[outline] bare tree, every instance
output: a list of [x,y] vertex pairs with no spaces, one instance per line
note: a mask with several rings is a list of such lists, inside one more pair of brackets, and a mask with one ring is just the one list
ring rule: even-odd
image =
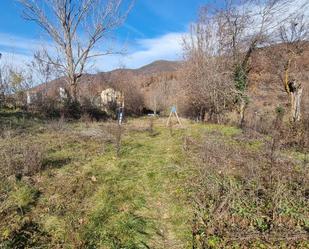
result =
[[78,81],[84,72],[89,60],[95,57],[113,53],[113,51],[105,48],[105,52],[99,52],[95,50],[99,50],[97,46],[100,41],[108,37],[113,30],[121,25],[127,17],[128,13],[132,6],[132,1],[129,5],[125,6],[123,0],[81,0],[77,1],[71,0],[18,0],[24,8],[24,17],[28,20],[33,21],[39,25],[46,33],[55,45],[57,50],[54,53],[47,49],[45,51],[45,58],[47,58],[48,62],[58,67],[66,77],[73,99],[77,101],[78,95]]
[[219,22],[223,28],[222,31],[224,39],[222,40],[227,52],[231,54],[233,62],[234,80],[236,90],[238,94],[237,101],[239,107],[240,119],[239,124],[242,126],[244,122],[245,115],[245,111],[248,101],[247,91],[249,80],[248,76],[251,70],[250,60],[254,51],[259,47],[278,42],[277,41],[276,32],[277,28],[286,23],[291,16],[296,16],[302,11],[301,7],[305,7],[306,3],[302,6],[294,11],[288,9],[298,4],[299,0],[269,0],[265,1],[257,0],[247,0],[241,1],[241,7],[237,7],[238,2],[236,1],[226,0],[226,9],[218,12],[219,18]]
[[178,92],[175,88],[175,85],[177,85],[176,76],[174,73],[160,73],[162,74],[155,76],[157,77],[152,77],[153,82],[150,86],[151,90],[147,93],[148,105],[155,115],[163,111],[167,111],[171,106],[175,104]]
[[55,78],[57,78],[58,74],[58,71],[54,64],[47,61],[49,60],[45,60],[44,57],[44,51],[37,50],[34,54],[33,59],[27,64],[27,68],[30,73],[31,71],[31,73],[36,80],[35,84],[39,84],[38,83],[42,84],[42,87],[40,89],[40,94],[41,92],[43,98],[46,98],[48,93],[48,85],[49,81]]
[[190,34],[186,37],[184,37],[183,45],[185,54],[185,62],[183,73],[185,93],[184,94],[187,103],[189,103],[185,111],[189,117],[198,117],[198,119],[204,121],[206,114],[209,114],[209,119],[220,122],[220,115],[228,106],[231,102],[231,97],[233,93],[232,75],[227,64],[228,63],[228,58],[224,57],[222,53],[223,51],[220,43],[219,28],[212,17],[209,14],[208,9],[205,8],[201,10],[198,22],[191,26]]
[[[249,74],[251,70],[251,58],[255,50],[259,47],[278,42],[278,38],[276,35],[276,30],[294,16],[298,16],[309,3],[304,2],[301,6],[297,5],[298,0],[240,0],[224,0],[221,8],[216,8],[209,6],[204,7],[200,13],[200,20],[197,26],[196,35],[191,39],[191,43],[196,45],[191,47],[195,57],[199,60],[204,57],[208,60],[213,57],[224,57],[229,59],[230,62],[225,65],[229,67],[224,70],[232,72],[237,105],[240,116],[239,124],[243,125],[245,117],[245,112],[248,102],[248,95],[247,93],[249,81]],[[203,44],[211,44],[204,51],[200,48]],[[209,30],[209,25],[216,31],[215,36],[210,34],[214,32]],[[209,47],[215,53],[211,56],[208,55]],[[205,43],[205,39],[214,39],[213,44],[208,41]],[[290,9],[296,5],[298,8],[294,12]],[[205,24],[202,20],[208,20]]]
[[117,77],[117,81],[114,85],[115,89],[116,89],[122,93],[122,95],[124,103],[125,114],[128,115],[140,115],[141,112],[144,105],[144,99],[140,89],[137,84],[135,79],[132,75],[128,74],[123,70]]
[[277,66],[279,72],[279,76],[286,92],[289,96],[291,109],[291,120],[294,122],[301,120],[301,103],[302,91],[303,91],[301,83],[295,77],[291,78],[291,69],[293,62],[295,65],[297,57],[301,56],[304,52],[304,48],[308,45],[309,31],[309,24],[303,15],[301,15],[291,19],[286,25],[282,25],[279,29],[280,37],[283,44],[283,49],[275,56],[276,60],[272,62]]

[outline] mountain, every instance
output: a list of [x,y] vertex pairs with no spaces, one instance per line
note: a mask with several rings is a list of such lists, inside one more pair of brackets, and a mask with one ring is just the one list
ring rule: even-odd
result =
[[181,62],[177,61],[173,61],[159,60],[135,70],[135,72],[139,75],[147,75],[161,73],[165,72],[166,73],[170,72],[174,72],[178,70],[181,65]]
[[[147,92],[150,86],[154,87],[155,83],[158,79],[174,77],[177,74],[182,63],[178,61],[173,61],[159,60],[137,69],[118,69],[108,72],[100,72],[96,74],[84,74],[79,81],[79,92],[82,97],[88,97],[93,99],[95,96],[99,96],[103,90],[110,87],[119,88],[119,83],[121,82],[122,87],[126,84],[135,89],[138,89],[145,98],[147,98]],[[64,76],[44,84],[40,84],[32,89],[33,93],[46,91],[49,96],[53,97],[59,97],[59,87],[67,88],[67,84]]]
[[[82,90],[89,87],[96,88],[98,92],[103,90],[107,86],[120,79],[120,78],[128,80],[134,78],[134,81],[146,81],[160,75],[164,75],[175,74],[179,69],[182,63],[178,61],[159,60],[154,62],[137,69],[117,69],[112,71],[106,72],[100,72],[96,74],[87,74],[83,75],[79,81],[80,83],[80,87]],[[47,89],[47,92],[51,95],[55,94],[55,91],[58,91],[59,87],[66,87],[65,77],[62,77],[51,81],[46,84],[42,84],[37,86],[32,90],[35,92],[44,90],[42,89]],[[137,80],[138,77],[141,80]]]

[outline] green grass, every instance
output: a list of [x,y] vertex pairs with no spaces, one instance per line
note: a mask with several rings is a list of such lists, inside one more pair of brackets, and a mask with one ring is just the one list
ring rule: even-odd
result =
[[[88,129],[84,124],[70,124],[65,131],[54,131],[43,128],[39,132],[31,128],[27,131],[33,142],[44,145],[45,152],[43,162],[45,170],[38,174],[34,178],[33,192],[17,186],[15,191],[6,191],[9,197],[5,200],[6,204],[14,202],[17,208],[26,210],[22,213],[18,213],[0,224],[1,240],[11,239],[23,226],[26,220],[31,220],[37,224],[41,232],[48,235],[49,239],[46,248],[53,248],[61,246],[72,248],[79,246],[89,248],[190,248],[190,225],[191,213],[188,201],[188,191],[182,186],[192,171],[182,151],[182,137],[187,130],[181,129],[175,129],[172,137],[166,128],[159,122],[155,126],[155,135],[151,135],[146,129],[148,121],[140,120],[132,120],[126,126],[119,157],[117,157],[114,145],[109,143],[104,143],[104,139],[96,139],[84,138],[78,135],[81,130]],[[108,129],[103,125],[94,123],[92,128],[101,129]],[[6,227],[13,220],[16,226]],[[37,192],[41,193],[38,198],[31,195]],[[18,135],[13,138],[19,140]]]
[[181,150],[181,134],[170,137],[168,132],[162,128],[158,128],[159,135],[154,137],[150,136],[145,132],[135,132],[127,134],[123,140],[120,158],[114,158],[114,150],[105,155],[103,161],[109,161],[108,166],[95,162],[93,168],[96,172],[101,171],[103,175],[97,174],[98,181],[103,183],[89,202],[93,203],[93,209],[89,214],[90,220],[85,229],[85,237],[91,248],[103,247],[112,248],[148,248],[166,248],[167,243],[172,248],[183,248],[189,244],[190,228],[187,223],[190,219],[190,209],[186,200],[186,195],[181,188],[183,169],[178,169],[186,166]]
[[[22,135],[16,134],[10,138],[0,140],[0,147],[31,139],[32,143],[39,144],[44,148],[43,170],[30,179],[25,178],[20,181],[11,178],[0,181],[0,219],[0,248],[12,248],[23,245],[19,248],[149,248],[169,248],[173,249],[192,248],[192,231],[193,205],[190,199],[192,190],[188,183],[196,175],[195,159],[183,149],[184,137],[190,137],[197,141],[204,139],[221,140],[228,146],[257,151],[263,146],[263,141],[258,139],[249,141],[236,139],[243,134],[241,130],[233,127],[184,121],[184,127],[174,127],[172,133],[165,125],[165,120],[156,120],[154,124],[154,132],[150,133],[147,129],[149,125],[149,119],[130,119],[124,127],[120,151],[117,156],[115,141],[109,141],[104,134],[96,137],[84,137],[83,132],[91,129],[107,132],[117,129],[114,124],[104,123],[83,124],[78,122],[66,124],[64,128],[59,130],[50,129],[44,122],[37,120],[16,118],[11,112],[2,116],[2,124],[14,123],[10,129],[14,130],[20,122],[24,130]],[[233,206],[233,212],[240,217],[251,217],[262,231],[266,223],[257,215],[253,215],[255,204],[245,199]],[[215,235],[206,239],[210,248],[217,248],[223,239]],[[235,184],[234,189],[238,187],[237,179],[227,178],[226,182]],[[298,211],[287,209],[283,212],[299,215]],[[212,175],[206,177],[214,177],[220,182],[221,176]],[[302,217],[304,222],[308,222],[306,217]],[[239,248],[235,241],[235,248]]]

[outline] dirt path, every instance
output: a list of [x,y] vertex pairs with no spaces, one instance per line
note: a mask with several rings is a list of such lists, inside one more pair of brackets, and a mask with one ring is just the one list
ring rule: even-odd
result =
[[127,145],[132,143],[136,143],[140,145],[139,149],[134,151],[134,153],[128,153],[129,157],[139,158],[139,161],[142,166],[139,171],[139,188],[141,188],[146,201],[146,205],[143,209],[138,211],[141,216],[146,217],[151,221],[154,229],[151,232],[149,242],[150,248],[169,248],[173,249],[188,248],[190,239],[190,211],[186,201],[187,197],[185,190],[185,179],[187,176],[185,161],[182,149],[182,137],[184,130],[177,130],[173,136],[170,136],[169,131],[164,127],[157,125],[157,134],[153,136],[146,133],[138,134],[130,138]]

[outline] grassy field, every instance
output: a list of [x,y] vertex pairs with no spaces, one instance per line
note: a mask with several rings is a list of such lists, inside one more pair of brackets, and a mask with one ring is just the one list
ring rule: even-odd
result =
[[3,179],[1,189],[1,219],[0,225],[1,245],[5,248],[19,247],[54,248],[60,247],[71,248],[183,248],[190,246],[190,207],[187,201],[187,191],[183,186],[190,169],[182,152],[181,136],[186,131],[179,129],[172,136],[160,121],[153,132],[148,131],[148,120],[133,120],[124,126],[119,156],[115,145],[118,129],[113,123],[69,124],[58,124],[56,120],[52,125],[22,118],[17,122],[21,123],[18,129],[14,126],[16,116],[8,122],[12,128],[8,137],[1,140],[2,148],[12,146],[28,147],[33,146],[39,147],[43,156],[43,170],[30,177],[24,176],[19,182],[13,177]]
[[[251,184],[251,178],[247,179],[250,184],[240,179],[240,175],[229,169],[235,167],[235,159],[232,155],[244,150],[257,155],[270,138],[266,137],[251,139],[244,138],[242,131],[236,128],[226,126],[197,124],[186,121],[183,127],[166,128],[164,119],[155,120],[153,126],[148,118],[129,120],[120,130],[113,122],[97,123],[67,123],[60,120],[47,122],[15,113],[2,113],[1,118],[2,132],[0,142],[0,155],[2,159],[0,190],[0,248],[173,248],[260,248],[270,248],[253,236],[254,246],[248,247],[241,247],[241,243],[225,241],[224,236],[229,237],[231,233],[226,233],[223,223],[231,220],[235,223],[240,222],[252,232],[259,231],[260,235],[268,232],[270,222],[258,202],[249,206],[250,201],[255,200],[250,191],[244,192],[245,198],[238,196],[220,194],[213,196],[225,183],[224,188],[234,187],[240,192]],[[308,181],[305,174],[304,185],[298,199],[283,203],[287,209],[282,222],[291,222],[290,227],[297,227],[299,234],[299,241],[293,241],[293,246],[306,249],[308,232],[308,200],[304,191],[308,191]],[[300,153],[293,157],[298,171],[307,174],[308,164],[304,160],[305,155]],[[222,216],[217,214],[212,205],[219,205]],[[216,171],[212,168],[206,168],[205,162],[216,166]],[[204,158],[205,151],[212,151],[212,156]],[[246,164],[246,157],[237,163]],[[231,205],[227,208],[225,195]],[[228,153],[216,150],[223,147]],[[210,146],[203,141],[212,141]],[[248,160],[249,165],[253,164],[253,160]],[[217,156],[222,161],[214,160]],[[202,198],[207,204],[201,203]],[[289,155],[295,154],[284,151]]]

